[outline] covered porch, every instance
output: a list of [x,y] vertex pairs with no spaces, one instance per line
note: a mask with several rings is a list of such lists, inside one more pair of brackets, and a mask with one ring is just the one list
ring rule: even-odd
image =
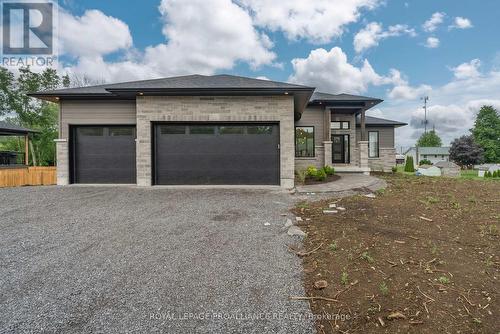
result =
[[27,167],[29,164],[29,151],[30,135],[37,132],[37,131],[21,127],[4,121],[0,121],[0,138],[11,137],[17,137],[21,144],[17,147],[22,147],[24,150],[2,150],[0,147],[0,168],[12,168]]
[[323,117],[323,131],[324,165],[332,165],[337,172],[358,173],[370,174],[370,169],[369,163],[369,140],[366,128],[366,111],[369,109],[382,102],[382,100],[368,97],[343,94],[336,95],[321,93],[315,93],[310,104],[310,105],[324,108]]

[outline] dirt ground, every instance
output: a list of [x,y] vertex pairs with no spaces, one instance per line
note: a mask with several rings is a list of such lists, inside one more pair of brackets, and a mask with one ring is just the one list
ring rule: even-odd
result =
[[[308,233],[303,250],[295,250],[303,259],[307,296],[295,296],[310,301],[311,308],[317,317],[317,331],[321,333],[500,333],[500,182],[418,177],[396,175],[384,177],[390,186],[384,191],[379,191],[374,199],[362,195],[341,199],[334,199],[311,203],[301,202],[293,212],[304,219],[299,226]],[[331,214],[322,213],[326,209],[339,211]],[[334,203],[338,209],[329,208]]]

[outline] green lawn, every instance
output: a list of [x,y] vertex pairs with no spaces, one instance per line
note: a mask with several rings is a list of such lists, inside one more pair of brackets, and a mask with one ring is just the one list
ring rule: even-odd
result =
[[[478,175],[478,171],[476,170],[461,170],[461,174],[460,179],[482,180],[487,181],[500,181],[500,178],[489,178],[479,177]],[[415,175],[415,173],[404,172],[404,165],[398,165],[397,168],[397,173],[403,174],[406,175]]]

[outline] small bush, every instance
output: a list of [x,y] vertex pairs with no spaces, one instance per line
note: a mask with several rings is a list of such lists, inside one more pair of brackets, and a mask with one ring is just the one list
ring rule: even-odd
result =
[[500,175],[499,171],[496,171],[496,170],[492,173],[492,177],[495,178],[499,177],[500,176],[499,173]]
[[405,172],[409,172],[411,173],[415,172],[414,165],[413,157],[411,156],[407,156],[405,165],[404,170]]
[[297,181],[302,184],[304,184],[307,177],[307,170],[301,169],[303,170],[296,170],[295,172]]
[[397,173],[397,169],[398,171],[397,166],[393,166],[391,169],[393,173]]
[[319,181],[323,181],[327,179],[327,175],[325,171],[322,169],[318,170],[317,171],[315,177],[316,180]]
[[318,169],[317,168],[313,166],[309,166],[308,168],[307,166],[306,174],[309,178],[310,177],[314,178],[316,175],[318,171]]
[[486,171],[484,176],[488,178],[492,177],[492,173],[490,171]]
[[432,162],[430,160],[426,159],[422,159],[419,163],[419,165],[432,165]]
[[335,171],[334,168],[328,165],[327,165],[323,167],[323,169],[327,175],[334,175]]

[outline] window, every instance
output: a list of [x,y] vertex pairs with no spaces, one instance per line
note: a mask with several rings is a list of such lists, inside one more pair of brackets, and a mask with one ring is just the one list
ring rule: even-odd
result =
[[200,125],[198,126],[190,126],[190,134],[207,135],[214,135],[215,133],[215,127],[213,126],[204,125]]
[[78,129],[79,133],[79,135],[86,136],[103,136],[104,134],[104,128],[102,127],[82,127]]
[[314,148],[314,127],[295,127],[295,157],[315,157]]
[[368,144],[368,150],[369,158],[378,158],[379,156],[379,135],[378,131],[369,131],[368,134],[369,143]]
[[109,130],[109,135],[112,136],[132,136],[134,133],[134,129],[131,127],[110,127]]
[[272,126],[248,126],[247,129],[247,133],[251,135],[259,135],[272,134]]
[[161,126],[161,130],[160,130],[162,135],[169,134],[167,135],[174,134],[185,134],[186,130],[186,126],[182,125],[163,125],[165,126]]
[[219,134],[223,135],[234,134],[243,134],[244,132],[244,127],[242,126],[220,126],[219,129]]
[[337,130],[340,129],[349,129],[350,127],[350,122],[348,121],[332,121],[331,124],[331,129]]

